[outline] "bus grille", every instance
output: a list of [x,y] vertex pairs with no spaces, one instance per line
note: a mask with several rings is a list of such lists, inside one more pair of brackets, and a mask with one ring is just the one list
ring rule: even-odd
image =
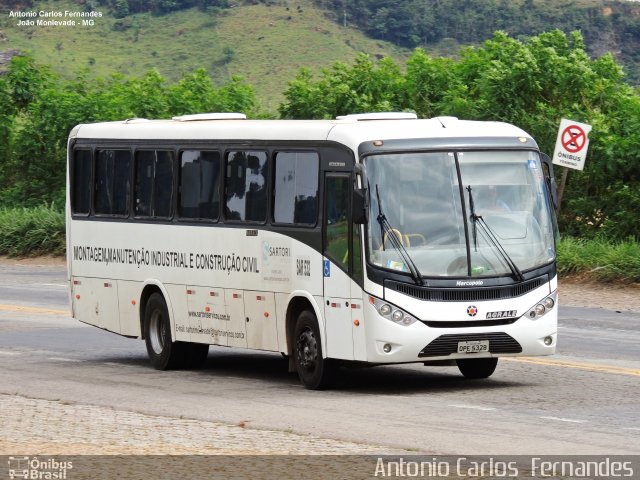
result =
[[489,340],[489,352],[496,354],[518,353],[522,352],[522,347],[514,338],[507,334],[502,332],[493,332],[491,333],[467,334],[453,334],[443,335],[439,337],[426,346],[418,355],[418,357],[426,357],[447,356],[458,352],[458,342],[465,341],[472,341]]
[[385,281],[385,287],[392,289],[409,296],[423,300],[446,302],[458,302],[507,299],[521,296],[539,287],[543,284],[543,278],[539,278],[515,285],[480,288],[442,288],[420,287],[400,282],[390,281]]
[[481,327],[487,327],[509,325],[515,323],[519,318],[506,318],[504,319],[474,320],[456,321],[422,320],[422,323],[432,328],[458,328]]

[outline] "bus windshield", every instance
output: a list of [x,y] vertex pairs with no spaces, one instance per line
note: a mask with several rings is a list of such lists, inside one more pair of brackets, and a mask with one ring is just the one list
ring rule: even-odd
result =
[[555,259],[554,229],[541,162],[537,153],[526,151],[474,151],[468,152],[422,152],[373,155],[365,158],[364,163],[370,198],[367,257],[370,265],[409,273],[416,267],[424,277],[466,277],[514,275],[517,279],[522,272],[548,264]]

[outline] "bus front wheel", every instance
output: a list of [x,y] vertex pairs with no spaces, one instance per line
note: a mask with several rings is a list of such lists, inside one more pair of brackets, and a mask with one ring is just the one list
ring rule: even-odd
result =
[[304,310],[299,316],[296,323],[294,331],[293,353],[296,370],[301,381],[305,388],[313,390],[319,390],[328,388],[331,384],[335,376],[336,366],[335,362],[329,359],[323,358],[322,351],[322,347],[317,319],[314,313],[308,310]]
[[456,361],[459,369],[465,378],[470,379],[481,379],[490,377],[494,372],[498,362],[498,358],[481,358],[479,359],[459,359]]
[[146,346],[149,358],[153,367],[159,370],[166,370],[180,368],[197,368],[203,364],[207,357],[209,346],[204,344],[177,342],[171,342],[171,325],[167,306],[163,296],[158,293],[153,293],[149,298],[145,309],[144,324],[144,333]]

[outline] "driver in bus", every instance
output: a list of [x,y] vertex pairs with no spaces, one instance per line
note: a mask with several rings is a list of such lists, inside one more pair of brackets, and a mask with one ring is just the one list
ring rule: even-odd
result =
[[504,199],[504,196],[495,185],[489,185],[480,199],[480,210],[487,212],[499,213],[504,212],[510,212],[511,209]]

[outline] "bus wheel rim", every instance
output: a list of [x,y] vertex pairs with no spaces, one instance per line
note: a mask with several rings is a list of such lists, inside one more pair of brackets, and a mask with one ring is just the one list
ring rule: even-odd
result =
[[156,310],[152,313],[150,321],[150,330],[149,332],[151,345],[153,350],[156,354],[161,354],[164,348],[165,342],[165,330],[163,327],[163,318],[162,313]]
[[297,343],[298,361],[300,366],[306,369],[314,369],[317,359],[317,342],[313,330],[306,328],[300,335]]

